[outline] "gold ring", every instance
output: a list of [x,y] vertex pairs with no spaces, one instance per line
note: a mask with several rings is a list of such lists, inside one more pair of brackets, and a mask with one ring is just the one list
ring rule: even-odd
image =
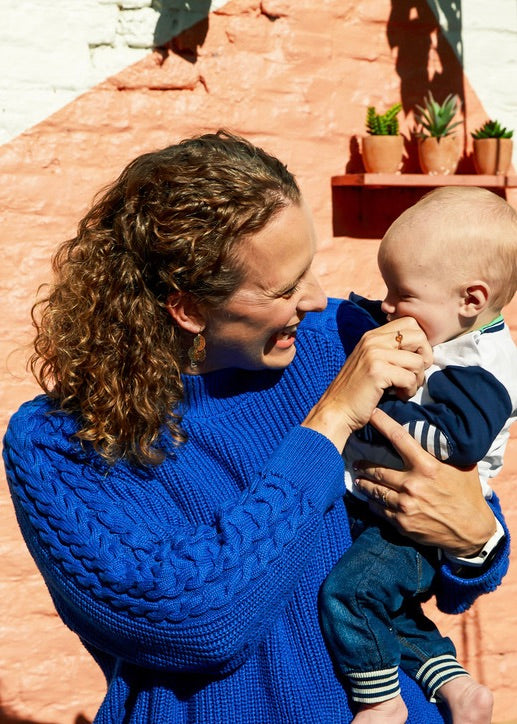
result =
[[395,337],[395,341],[396,341],[398,345],[398,349],[401,349],[401,345],[403,340],[403,336],[401,332],[399,331],[397,331],[397,333]]
[[388,506],[387,501],[388,491],[386,490],[384,491],[383,492],[381,498],[381,503],[384,508],[387,508]]

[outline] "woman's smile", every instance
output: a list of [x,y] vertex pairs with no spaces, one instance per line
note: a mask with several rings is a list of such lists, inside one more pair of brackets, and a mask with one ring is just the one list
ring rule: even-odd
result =
[[274,343],[279,349],[287,349],[293,345],[295,341],[298,327],[298,323],[284,328],[275,335],[273,335]]

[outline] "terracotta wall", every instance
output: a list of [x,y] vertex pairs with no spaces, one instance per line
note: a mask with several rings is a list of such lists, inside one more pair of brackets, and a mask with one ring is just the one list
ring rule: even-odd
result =
[[[377,0],[325,0],[316,11],[311,0],[232,0],[166,47],[90,90],[51,117],[0,148],[0,206],[3,261],[0,273],[3,306],[0,327],[1,378],[0,423],[3,427],[18,405],[37,391],[24,367],[30,335],[29,311],[39,284],[49,279],[49,259],[58,242],[70,234],[98,188],[113,178],[133,156],[189,135],[223,126],[242,134],[280,156],[297,175],[314,214],[321,245],[316,265],[328,294],[345,295],[352,287],[367,295],[382,295],[382,285],[375,262],[378,239],[333,236],[330,177],[358,166],[353,137],[362,133],[366,104],[387,105],[402,97],[406,111],[428,90],[459,92],[466,104],[470,129],[484,121],[486,114],[446,43],[426,2],[391,4],[406,12],[392,13],[390,2]],[[0,545],[2,553],[0,654],[2,721],[25,721],[60,724],[81,724],[92,719],[103,692],[101,676],[76,639],[57,619],[43,584],[22,544],[2,479]],[[517,685],[511,673],[517,671],[517,612],[512,603],[517,591],[517,575],[513,568],[501,589],[482,600],[464,617],[439,619],[457,641],[461,658],[477,677],[492,687],[496,695],[495,722],[517,719]],[[517,440],[513,435],[504,472],[497,483],[511,527],[517,532],[517,506],[512,490],[517,482]],[[506,314],[517,337],[517,306],[514,302]],[[415,164],[410,143],[407,169]]]

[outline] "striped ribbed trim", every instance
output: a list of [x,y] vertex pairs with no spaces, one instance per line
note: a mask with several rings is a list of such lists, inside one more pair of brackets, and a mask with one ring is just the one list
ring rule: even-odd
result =
[[488,332],[490,333],[499,331],[504,328],[504,320],[501,314],[488,324],[480,328],[479,332],[484,333]]
[[416,680],[424,690],[428,699],[432,702],[436,702],[436,693],[440,687],[448,681],[460,676],[469,675],[467,672],[451,654],[445,654],[430,659],[421,666],[416,675]]
[[348,673],[347,676],[350,686],[352,699],[358,703],[372,704],[388,700],[393,698],[400,694],[400,690],[398,676],[398,667],[363,673]]
[[447,460],[451,455],[451,449],[447,438],[439,429],[425,421],[415,420],[403,425],[408,430],[412,437],[418,441],[424,449],[425,449],[439,460]]

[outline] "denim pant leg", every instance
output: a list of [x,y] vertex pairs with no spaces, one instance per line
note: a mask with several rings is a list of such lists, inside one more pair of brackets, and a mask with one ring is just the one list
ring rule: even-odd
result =
[[[367,525],[329,575],[323,586],[321,594],[321,615],[323,632],[338,669],[350,682],[353,698],[360,703],[387,700],[398,693],[398,664],[408,664],[410,674],[415,676],[424,660],[451,650],[452,643],[445,642],[432,622],[425,618],[418,605],[411,606],[406,603],[427,591],[436,572],[431,562],[437,551],[426,549],[430,560],[419,554],[413,545],[390,527],[382,525]],[[358,527],[351,521],[353,530]]]
[[407,600],[402,610],[393,617],[392,622],[397,635],[401,651],[400,667],[419,683],[430,701],[436,701],[437,692],[448,680],[469,674],[459,663],[456,658],[456,651],[453,643],[450,638],[442,636],[432,621],[426,617],[422,610],[420,602],[416,599]]

